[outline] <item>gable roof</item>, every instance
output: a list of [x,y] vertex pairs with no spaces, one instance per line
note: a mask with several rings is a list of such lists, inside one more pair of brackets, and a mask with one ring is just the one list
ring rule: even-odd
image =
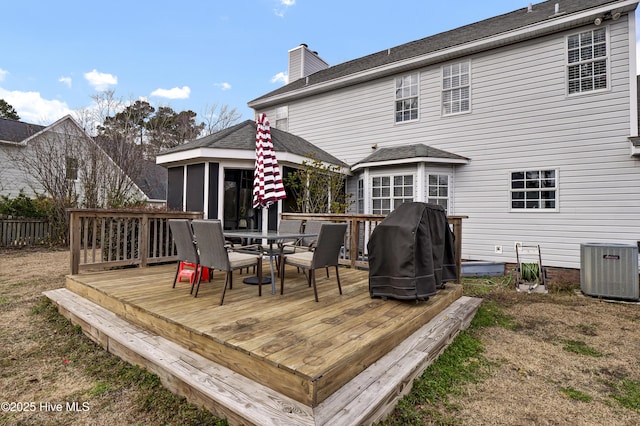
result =
[[379,166],[386,162],[395,165],[405,162],[433,162],[444,163],[465,164],[469,162],[468,158],[422,144],[413,144],[399,147],[380,148],[365,158],[359,161],[352,166],[352,170],[372,165]]
[[[343,86],[408,70],[470,54],[474,52],[490,49],[516,41],[521,41],[553,32],[593,22],[595,15],[587,15],[589,11],[600,13],[597,9],[609,5],[617,11],[627,11],[635,9],[637,1],[611,0],[550,0],[531,6],[531,12],[527,7],[508,13],[394,47],[318,71],[305,78],[299,79],[255,99],[248,103],[249,107],[255,108],[268,106],[288,98],[297,91],[308,93],[309,89],[315,88],[320,91]],[[545,28],[539,28],[534,31],[533,26],[544,23],[550,24]],[[579,19],[570,15],[586,12]],[[558,14],[554,13],[558,3]],[[360,79],[354,78],[360,74]]]
[[46,128],[47,127],[4,118],[0,118],[0,142],[20,143]]
[[[255,151],[256,123],[252,120],[245,120],[245,121],[207,136],[161,152],[158,157],[168,154],[190,150],[198,148],[210,148]],[[308,157],[312,155],[318,160],[328,163],[344,167],[348,167],[348,165],[325,151],[319,148],[302,138],[276,128],[271,126],[272,142],[276,153],[288,153],[298,155],[302,157]]]

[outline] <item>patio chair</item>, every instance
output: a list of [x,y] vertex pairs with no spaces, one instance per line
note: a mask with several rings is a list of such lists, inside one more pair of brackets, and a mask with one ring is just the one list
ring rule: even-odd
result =
[[320,228],[314,250],[289,254],[283,256],[281,264],[280,276],[281,282],[281,295],[284,291],[284,279],[285,266],[288,264],[309,271],[307,278],[309,286],[313,286],[314,291],[315,301],[318,302],[318,297],[315,274],[315,270],[321,268],[335,267],[339,293],[342,294],[338,268],[338,260],[341,248],[344,242],[344,237],[347,227],[347,223],[334,223],[324,222]]
[[177,251],[178,262],[176,272],[173,283],[173,288],[175,288],[178,279],[184,277],[188,277],[191,284],[191,289],[190,293],[192,295],[195,283],[202,270],[199,257],[195,243],[193,233],[189,219],[169,219],[169,225]]
[[[315,236],[307,237],[302,238],[299,243],[293,248],[293,252],[302,251],[313,251],[315,247],[321,227],[324,223],[328,223],[327,221],[315,220],[308,220],[304,225],[304,232],[308,234],[316,234]],[[327,278],[329,278],[329,269],[327,266],[326,270]]]
[[305,237],[300,241],[299,248],[303,250],[312,250],[317,241],[319,232],[323,224],[327,223],[327,221],[313,220],[307,220],[304,225],[304,232],[308,234],[316,234],[316,236],[310,237]]
[[[259,295],[262,296],[262,253],[261,251],[256,254],[242,253],[229,250],[226,245],[221,222],[218,220],[193,220],[192,225],[200,258],[200,263],[202,266],[220,270],[226,273],[225,282],[220,301],[221,306],[223,303],[227,287],[232,290],[233,282],[233,271],[236,270],[250,267],[255,265],[257,270]],[[200,281],[197,281],[195,296],[197,297]]]
[[[284,239],[276,242],[279,250],[279,255],[276,259],[276,264],[278,273],[280,269],[280,259],[283,254],[288,253],[292,253],[295,247],[301,244],[301,239],[300,238],[296,239]],[[302,220],[298,219],[287,219],[285,220],[281,220],[279,224],[278,231],[282,233],[300,233],[302,229]]]

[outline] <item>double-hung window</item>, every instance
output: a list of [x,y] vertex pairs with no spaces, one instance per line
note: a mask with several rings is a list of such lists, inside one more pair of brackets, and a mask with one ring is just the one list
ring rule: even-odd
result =
[[448,115],[466,112],[470,111],[470,70],[469,61],[442,66],[442,115]]
[[372,214],[387,214],[404,202],[409,202],[413,201],[414,191],[414,179],[413,175],[394,175],[390,176],[381,176],[372,178]]
[[434,175],[428,175],[428,203],[440,205],[448,212],[449,188],[449,175]]
[[418,93],[419,89],[419,73],[413,73],[396,78],[395,83],[395,122],[399,123],[416,120],[418,119],[418,113],[419,97]]
[[275,126],[276,128],[284,131],[288,131],[288,106],[281,106],[276,109],[276,121]]
[[364,179],[361,178],[357,180],[356,203],[357,201],[356,213],[361,214],[365,213],[364,212]]
[[538,209],[555,210],[557,206],[557,195],[558,191],[556,170],[531,170],[527,171],[515,171],[511,173],[511,206],[512,210],[523,210]]
[[65,171],[66,179],[74,181],[78,180],[78,158],[66,156],[65,159]]
[[568,94],[588,92],[607,88],[608,51],[607,46],[607,32],[606,28],[597,28],[599,29],[582,32],[578,34],[574,34],[567,37]]

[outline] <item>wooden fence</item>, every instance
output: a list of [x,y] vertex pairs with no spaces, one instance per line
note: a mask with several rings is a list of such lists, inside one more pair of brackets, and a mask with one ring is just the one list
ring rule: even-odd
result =
[[9,218],[0,218],[0,247],[19,247],[30,246],[49,243],[50,238],[50,224],[48,219]]

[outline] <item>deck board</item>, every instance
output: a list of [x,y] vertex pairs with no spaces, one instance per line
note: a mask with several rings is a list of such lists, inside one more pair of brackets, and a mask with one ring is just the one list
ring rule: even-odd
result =
[[[432,319],[462,295],[461,285],[449,284],[428,300],[419,303],[371,298],[368,291],[368,272],[359,270],[340,268],[343,295],[339,295],[334,270],[328,279],[322,270],[317,272],[318,302],[314,301],[313,290],[308,287],[305,277],[294,268],[286,268],[284,295],[279,295],[279,280],[276,276],[278,294],[271,294],[271,284],[263,285],[263,296],[258,298],[258,287],[241,283],[247,274],[235,273],[233,289],[227,289],[224,306],[218,306],[225,276],[220,272],[214,272],[211,282],[202,282],[197,299],[190,295],[190,283],[182,282],[171,288],[176,265],[162,265],[138,269],[133,268],[75,275],[67,277],[67,288],[128,320],[251,379],[311,407],[318,405]],[[264,274],[270,273],[266,264]]]

